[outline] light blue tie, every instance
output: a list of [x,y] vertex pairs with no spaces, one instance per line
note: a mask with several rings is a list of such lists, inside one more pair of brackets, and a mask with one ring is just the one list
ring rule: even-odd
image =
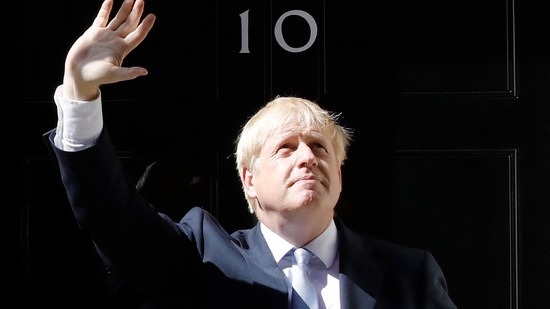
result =
[[315,309],[319,309],[317,292],[313,283],[309,275],[309,270],[308,268],[310,259],[313,254],[308,250],[301,248],[294,249],[294,254],[296,265],[292,265],[292,284],[293,288],[292,303],[291,309],[301,309],[306,308]]

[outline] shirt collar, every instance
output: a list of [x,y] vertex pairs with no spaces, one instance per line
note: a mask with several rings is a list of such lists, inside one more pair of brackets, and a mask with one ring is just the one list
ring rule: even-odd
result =
[[[304,247],[314,253],[325,265],[328,269],[332,265],[338,252],[338,244],[337,229],[333,219],[328,227],[320,235]],[[289,243],[267,227],[264,224],[260,223],[260,229],[277,263],[286,255],[288,251],[295,247]]]

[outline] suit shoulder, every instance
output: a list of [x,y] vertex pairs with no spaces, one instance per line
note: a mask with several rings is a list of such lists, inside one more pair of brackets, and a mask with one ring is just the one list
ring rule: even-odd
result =
[[422,260],[426,255],[430,255],[429,251],[419,248],[405,245],[358,233],[347,228],[343,228],[341,231],[343,235],[340,238],[344,246],[351,248],[360,248],[366,252],[389,259],[405,260],[416,259]]

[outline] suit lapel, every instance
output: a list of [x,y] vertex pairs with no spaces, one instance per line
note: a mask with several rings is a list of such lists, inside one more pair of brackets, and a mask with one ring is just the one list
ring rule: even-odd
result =
[[275,307],[284,308],[287,306],[288,294],[288,290],[284,273],[280,269],[275,261],[258,225],[257,225],[246,233],[242,235],[241,241],[244,243],[244,247],[248,247],[247,253],[250,255],[247,261],[249,269],[258,271],[251,271],[251,274],[254,284],[263,287],[269,287],[277,297],[270,300],[271,304],[275,304],[280,303],[280,305]]
[[386,263],[377,258],[376,249],[367,241],[345,227],[339,220],[335,219],[338,228],[339,236],[340,264],[340,272],[339,277],[340,285],[341,309],[374,308],[378,291],[387,267]]

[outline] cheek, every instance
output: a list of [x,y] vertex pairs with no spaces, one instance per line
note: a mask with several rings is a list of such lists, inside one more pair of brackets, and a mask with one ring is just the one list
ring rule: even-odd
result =
[[328,170],[329,176],[330,178],[331,186],[340,188],[341,190],[342,184],[342,180],[341,169],[339,168],[329,167]]

